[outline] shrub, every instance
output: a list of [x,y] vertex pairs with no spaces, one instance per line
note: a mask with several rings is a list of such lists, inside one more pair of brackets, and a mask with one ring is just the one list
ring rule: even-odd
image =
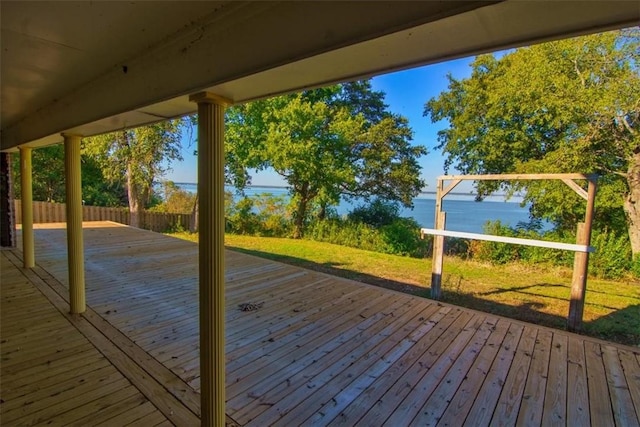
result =
[[347,215],[347,219],[334,218],[325,220],[317,220],[310,224],[306,233],[306,238],[336,244],[385,253],[417,257],[423,257],[429,254],[432,246],[432,239],[420,239],[420,225],[413,219],[400,217],[397,204],[375,201],[369,206],[360,206]]
[[380,228],[385,244],[385,252],[393,254],[422,258],[426,256],[430,249],[427,241],[420,238],[420,226],[414,219],[408,218],[396,218],[393,222]]
[[[531,264],[548,263],[554,265],[560,265],[569,267],[573,267],[574,257],[574,252],[562,250],[538,247],[522,246],[520,252],[523,261]],[[518,230],[517,236],[523,238],[552,241],[552,242],[575,243],[575,235],[571,235],[555,231],[539,232],[528,230]]]
[[386,244],[381,233],[370,225],[352,221],[339,219],[317,220],[310,224],[305,235],[307,239],[337,244],[372,251],[385,252]]
[[256,235],[274,237],[281,237],[289,235],[291,230],[291,223],[286,200],[284,196],[275,196],[269,193],[265,193],[252,197],[243,197],[236,202],[230,194],[226,195],[225,215],[226,219],[226,231],[230,233]]
[[[604,278],[618,278],[629,272],[637,277],[640,276],[634,269],[640,270],[638,258],[632,262],[631,249],[627,235],[619,236],[612,232],[593,230],[591,244],[597,250],[589,256],[589,274]],[[471,249],[472,256],[480,260],[500,264],[518,260],[530,263],[545,263],[573,267],[574,257],[574,252],[551,249],[483,241],[472,241]],[[575,236],[555,231],[551,231],[542,233],[531,228],[514,229],[497,222],[487,222],[484,228],[486,234],[571,243],[575,243]]]
[[[472,256],[482,261],[487,261],[498,264],[503,264],[521,259],[520,246],[510,244],[486,241],[472,241],[470,249]],[[507,226],[503,225],[500,221],[488,221],[483,228],[485,234],[512,237],[517,235],[516,231]]]
[[370,225],[377,228],[391,224],[400,217],[399,214],[399,205],[394,202],[388,202],[377,199],[368,205],[362,205],[353,209],[348,215],[348,220],[358,223],[358,222]]
[[591,245],[596,248],[596,252],[590,254],[589,263],[589,267],[590,273],[604,278],[617,278],[621,277],[627,272],[632,272],[632,256],[630,243],[627,235],[618,236],[614,233],[606,230],[602,232],[596,231],[592,234]]
[[631,272],[633,276],[637,279],[640,279],[640,255],[636,255],[633,260],[631,266]]
[[287,200],[285,196],[276,196],[270,193],[263,193],[254,197],[254,210],[257,214],[259,222],[258,234],[271,237],[283,237],[291,234],[291,217],[289,213]]
[[[444,246],[444,253],[448,255],[457,256],[463,258],[471,258],[471,241],[466,239],[458,238],[446,238]],[[429,246],[429,249],[425,256],[431,256],[432,250],[433,240],[433,236],[425,236],[425,240]]]
[[260,221],[257,214],[253,212],[254,202],[251,198],[245,197],[227,207],[227,212],[226,231],[238,234],[255,234],[260,228]]

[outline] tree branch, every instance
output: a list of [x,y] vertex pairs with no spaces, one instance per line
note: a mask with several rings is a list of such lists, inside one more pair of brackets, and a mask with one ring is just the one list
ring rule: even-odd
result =
[[578,58],[573,59],[574,69],[576,73],[580,79],[581,83],[582,88],[586,87],[586,83],[584,78],[578,66]]

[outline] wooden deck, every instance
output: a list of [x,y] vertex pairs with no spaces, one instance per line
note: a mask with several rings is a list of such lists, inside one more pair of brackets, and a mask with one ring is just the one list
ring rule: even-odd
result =
[[[227,302],[227,422],[257,426],[332,425],[393,426],[416,425],[521,425],[640,426],[640,350],[452,306],[229,251],[226,258]],[[136,389],[145,389],[147,381],[163,385],[164,395],[156,405],[162,414],[172,414],[167,405],[179,402],[180,415],[168,421],[178,425],[194,425],[180,416],[198,415],[197,245],[158,234],[109,223],[85,223],[87,298],[90,309],[84,317],[113,347],[145,373],[128,379]],[[64,296],[66,283],[66,257],[65,230],[59,225],[36,226],[36,261],[41,267],[32,272],[46,287]],[[3,263],[2,334],[5,341],[5,323],[18,332],[15,343],[32,335],[28,321],[45,313],[46,299],[34,304],[34,315],[5,321],[5,285],[15,280],[6,276]],[[2,420],[4,425],[9,379],[5,377],[4,359],[9,347],[2,346]],[[256,310],[242,311],[240,304],[249,304]],[[154,403],[154,392],[141,394]],[[34,330],[53,330],[44,325]],[[19,398],[13,405],[23,406]],[[60,315],[68,324],[70,317]]]
[[16,261],[9,251],[1,251],[0,255],[2,276],[0,325],[1,337],[1,356],[0,375],[2,387],[1,391],[0,418],[2,425],[13,426],[44,424],[63,425],[172,425],[163,414],[136,386],[136,380],[131,381],[119,371],[118,355],[109,344],[93,346],[94,341],[100,341],[96,332],[84,319],[63,314],[65,304],[47,285],[24,275],[11,261]]

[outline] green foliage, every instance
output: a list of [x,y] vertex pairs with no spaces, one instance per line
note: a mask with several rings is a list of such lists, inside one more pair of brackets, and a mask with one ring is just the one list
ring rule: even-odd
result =
[[382,234],[375,228],[367,224],[359,222],[353,222],[335,218],[333,219],[314,221],[309,226],[304,238],[317,241],[331,243],[366,250],[386,253],[387,246]]
[[291,235],[291,216],[289,206],[285,196],[278,196],[268,193],[265,193],[254,196],[254,206],[258,213],[258,217],[261,224],[260,235],[272,237],[282,237]]
[[[640,228],[639,212],[630,208],[639,203],[640,181],[637,177],[640,170],[640,75],[637,68],[640,63],[640,29],[633,29],[598,34],[520,48],[506,54],[499,59],[491,55],[479,55],[472,64],[473,71],[470,78],[459,80],[449,77],[449,89],[426,103],[424,114],[434,122],[446,119],[451,125],[438,133],[439,147],[447,157],[446,168],[454,167],[464,174],[568,172],[595,173],[600,175],[595,222],[595,228],[608,228],[618,234]],[[547,219],[556,225],[559,230],[571,232],[584,217],[585,202],[561,182],[538,181],[534,182],[482,182],[477,185],[480,198],[501,187],[514,191],[525,191],[525,201],[532,204],[531,212],[534,217]],[[635,243],[640,251],[640,241]]]
[[[64,144],[56,144],[32,150],[32,188],[34,200],[60,203],[64,203],[66,199],[64,160]],[[99,166],[93,158],[83,154],[81,158],[82,176],[82,196],[84,204],[92,206],[122,206],[126,201],[126,195],[123,186],[118,183],[111,183],[105,179]],[[13,162],[12,169],[13,173],[14,197],[21,198],[20,179],[20,154],[12,155]]]
[[603,231],[593,234],[591,243],[596,249],[595,253],[590,254],[589,261],[589,273],[604,278],[619,278],[627,274],[632,271],[632,256],[628,235],[619,236],[612,232]]
[[420,239],[420,226],[413,218],[397,218],[390,224],[383,226],[380,230],[387,249],[385,253],[422,258],[429,254],[431,247],[428,241]]
[[[471,248],[473,258],[483,261],[488,261],[497,264],[503,264],[521,259],[521,255],[520,246],[502,243],[486,241],[472,241]],[[485,234],[513,237],[517,235],[516,231],[507,226],[505,226],[499,221],[488,221],[483,228]]]
[[156,212],[179,213],[192,213],[196,202],[197,195],[180,188],[172,181],[165,181],[163,184],[162,198],[160,203],[147,210]]
[[230,207],[226,208],[227,212],[226,219],[226,231],[229,232],[239,234],[256,234],[260,228],[260,222],[257,214],[253,212],[254,204],[254,200],[248,197],[244,197]]
[[[638,261],[632,261],[631,246],[627,235],[619,235],[614,232],[594,230],[592,234],[591,245],[596,248],[596,252],[589,254],[589,274],[599,277],[615,279],[629,274],[640,277],[635,270]],[[532,264],[545,264],[572,267],[574,260],[574,252],[544,248],[524,246],[486,241],[473,241],[471,245],[472,257],[478,260],[486,261],[496,264],[504,264],[516,261],[520,261]],[[533,229],[520,228],[516,229],[504,225],[497,221],[488,221],[484,228],[485,234],[570,243],[575,243],[575,234],[553,231],[541,233]]]
[[421,240],[420,235],[420,225],[413,219],[400,217],[397,203],[376,200],[369,205],[360,206],[352,210],[345,219],[335,218],[328,220],[315,221],[310,225],[308,238],[315,240],[384,253],[423,258],[428,254],[432,246],[431,240]]
[[631,273],[635,278],[640,279],[640,255],[635,255],[631,265],[631,270],[630,268]]
[[133,129],[120,131],[90,138],[83,139],[83,153],[93,158],[100,168],[105,178],[110,182],[126,186],[130,210],[135,213],[152,204],[153,188],[154,181],[168,171],[170,163],[175,160],[181,160],[180,147],[181,134],[184,122],[182,119],[175,119]]
[[85,155],[81,155],[82,181],[82,197],[84,204],[92,206],[121,207],[126,205],[127,201],[126,191],[122,183],[109,181],[105,178],[99,165],[92,157]]
[[177,233],[181,234],[185,234],[189,233],[189,230],[185,229],[184,225],[180,222],[176,222],[171,224],[163,231],[163,233],[172,234]]
[[383,93],[373,91],[368,80],[340,85],[254,102],[231,108],[228,112],[226,141],[227,181],[242,189],[248,182],[247,168],[272,168],[286,180],[291,190],[291,199],[295,206],[292,212],[294,223],[293,237],[300,237],[310,219],[310,213],[315,205],[319,206],[319,216],[324,218],[327,208],[337,204],[342,196],[367,198],[375,196],[390,200],[397,200],[408,205],[424,184],[419,178],[420,167],[416,159],[427,152],[423,146],[411,146],[412,132],[406,119],[387,112]]
[[[66,199],[64,162],[64,146],[61,144],[57,144],[32,150],[32,186],[33,200],[60,203],[64,203]],[[13,160],[12,170],[14,174],[13,180],[14,188],[14,196],[20,199],[21,195],[20,180],[21,175],[20,162],[20,153],[12,154]]]
[[362,205],[355,208],[348,214],[348,219],[355,222],[361,222],[376,227],[380,227],[391,224],[395,219],[399,218],[399,207],[397,203],[389,202],[383,200],[377,199],[368,205]]
[[274,237],[280,237],[289,236],[291,232],[291,216],[288,211],[287,202],[283,196],[276,196],[267,193],[249,197],[244,197],[235,202],[231,194],[228,194],[225,207],[226,225],[226,231],[230,233]]

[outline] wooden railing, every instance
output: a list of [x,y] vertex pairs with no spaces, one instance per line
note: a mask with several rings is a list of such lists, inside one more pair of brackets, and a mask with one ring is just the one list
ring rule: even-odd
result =
[[[168,230],[180,228],[186,230],[192,230],[192,215],[188,214],[174,213],[165,213],[144,211],[139,213],[140,224],[140,228],[158,232],[164,232]],[[129,209],[124,208],[89,206],[83,206],[83,221],[111,221],[127,225],[131,223]],[[33,204],[33,223],[43,223],[66,222],[66,205],[63,203],[55,203],[34,201]],[[21,200],[15,200],[15,216],[17,225],[21,223]]]

